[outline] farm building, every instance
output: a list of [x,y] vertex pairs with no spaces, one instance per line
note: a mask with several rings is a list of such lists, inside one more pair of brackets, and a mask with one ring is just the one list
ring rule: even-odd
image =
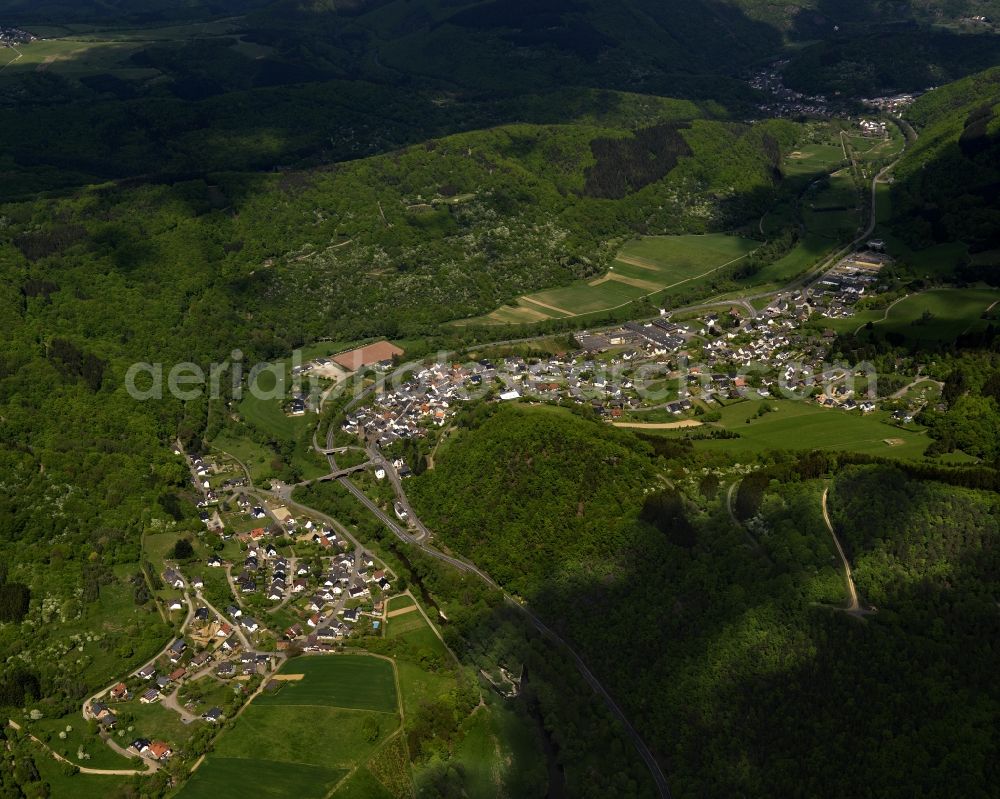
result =
[[337,355],[332,359],[339,365],[351,371],[357,371],[362,368],[382,363],[391,363],[393,357],[402,355],[404,351],[400,348],[387,341],[381,341]]

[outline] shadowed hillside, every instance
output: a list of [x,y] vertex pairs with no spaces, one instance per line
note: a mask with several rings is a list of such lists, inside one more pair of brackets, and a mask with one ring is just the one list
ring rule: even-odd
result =
[[[907,114],[921,135],[899,166],[892,192],[894,220],[893,227],[897,234],[913,248],[944,242],[964,241],[973,253],[993,250],[1000,246],[1000,118],[996,110],[1000,101],[1000,70],[993,69],[942,88],[920,99]],[[979,275],[990,278],[989,269]],[[983,261],[984,268],[992,265]]]
[[[627,439],[604,425],[551,408],[503,409],[458,434],[412,491],[423,519],[445,543],[474,558],[570,639],[628,713],[662,763],[675,797],[750,795],[836,797],[855,793],[902,798],[922,791],[944,798],[957,785],[965,795],[987,795],[995,770],[996,741],[989,722],[1000,702],[991,677],[996,635],[996,495],[917,480],[889,466],[844,466],[821,454],[791,458],[772,453],[752,510],[753,547],[725,510],[725,495],[702,479],[712,466],[675,442],[633,444],[629,454],[618,451]],[[482,663],[519,652],[508,614],[449,610],[468,656]],[[823,472],[835,473],[830,499],[835,526],[848,547],[863,601],[878,603],[878,612],[862,621],[840,611],[847,595],[820,509]]]

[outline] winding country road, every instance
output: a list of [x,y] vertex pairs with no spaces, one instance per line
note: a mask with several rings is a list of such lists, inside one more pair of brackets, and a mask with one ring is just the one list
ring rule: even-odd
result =
[[0,66],[0,72],[3,72],[6,68],[20,60],[24,57],[22,53],[14,46],[9,46],[17,55],[9,61]]
[[881,319],[871,320],[867,322],[862,322],[854,331],[854,335],[858,335],[868,324],[879,324],[887,321],[890,312],[896,305],[914,295],[909,294],[905,294],[892,302],[884,309],[883,317]]
[[870,614],[872,610],[861,607],[853,578],[851,567],[830,519],[828,512],[827,501],[829,488],[825,486],[821,500],[822,514],[825,524],[833,539],[837,551],[843,565],[849,596],[848,606],[844,609],[848,614],[860,617]]
[[381,466],[394,490],[398,502],[407,514],[408,523],[418,531],[414,538],[418,541],[423,541],[430,537],[430,532],[420,519],[411,506],[403,489],[401,479],[394,465],[385,458],[378,447],[370,444],[366,449],[371,462],[377,467]]
[[178,700],[178,688],[167,694],[163,694],[160,701],[163,706],[178,714],[183,724],[189,724],[196,720],[198,717],[188,711],[181,706]]
[[[142,758],[138,753],[121,746],[109,736],[102,736],[105,743],[114,751],[124,757],[143,760],[147,770],[104,770],[79,767],[82,773],[105,774],[150,774],[160,769],[158,762]],[[188,611],[177,635],[172,636],[170,640],[159,652],[131,673],[134,673],[154,664],[167,654],[176,637],[182,637],[194,618],[196,606],[189,592],[185,591],[185,600],[188,606]],[[192,722],[196,717],[181,707],[177,699],[177,690],[168,694],[163,694],[160,700],[164,706],[177,713],[185,724]],[[94,717],[90,710],[91,704],[110,691],[120,680],[88,697],[83,703],[82,712],[83,718],[89,720]],[[204,598],[200,590],[196,590],[195,595],[198,601],[221,619],[227,618]],[[234,630],[247,651],[253,651],[248,640],[239,624],[234,624]],[[66,759],[52,751],[58,760]],[[188,584],[185,578],[185,589]]]

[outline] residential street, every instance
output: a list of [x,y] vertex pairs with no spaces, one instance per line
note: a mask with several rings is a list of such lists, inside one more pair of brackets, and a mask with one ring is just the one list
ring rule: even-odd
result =
[[[152,773],[160,768],[160,764],[120,745],[111,736],[102,736],[106,744],[118,754],[131,759],[140,759],[146,766],[146,771],[115,771],[80,768],[83,773],[124,774]],[[189,592],[185,590],[185,600],[188,606],[188,611],[178,633],[153,657],[133,671],[134,673],[155,665],[158,660],[168,654],[170,647],[178,637],[182,638],[192,622],[197,607]],[[178,700],[178,687],[171,691],[161,695],[160,701],[164,707],[168,708],[179,715],[183,723],[187,724],[196,721],[198,717],[184,708]],[[94,717],[90,709],[91,704],[110,691],[119,681],[92,695],[85,700],[82,707],[82,716],[88,720]],[[195,597],[200,605],[205,607],[219,619],[228,618],[205,599],[200,590],[195,590]],[[245,651],[254,651],[240,624],[233,623],[234,631]],[[187,676],[188,681],[211,673],[213,667],[207,666],[198,672]],[[285,658],[281,652],[276,655],[280,663]],[[53,752],[57,759],[65,759]],[[188,589],[187,579],[182,576]]]
[[890,399],[898,399],[902,397],[913,387],[921,383],[929,383],[934,385],[941,389],[944,387],[944,383],[925,376],[918,375],[917,378],[891,395]]
[[[185,600],[188,606],[188,611],[177,635],[172,637],[163,648],[155,655],[133,671],[135,673],[147,667],[153,666],[158,659],[166,655],[174,641],[178,637],[183,637],[184,633],[194,618],[196,607],[192,601],[190,595],[185,591]],[[93,717],[90,711],[90,705],[113,688],[121,680],[117,680],[111,685],[106,687],[85,699],[82,708],[82,714],[84,718],[89,720]],[[114,748],[113,742],[108,743]]]
[[[238,638],[246,651],[252,651],[253,649],[241,626],[234,619],[233,622],[234,632]],[[220,619],[227,619],[229,618],[207,601],[199,590],[196,594],[199,602]]]

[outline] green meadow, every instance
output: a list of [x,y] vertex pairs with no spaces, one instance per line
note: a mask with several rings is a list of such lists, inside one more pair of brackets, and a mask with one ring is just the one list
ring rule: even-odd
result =
[[541,771],[546,767],[537,725],[526,714],[516,712],[498,699],[488,697],[487,707],[478,708],[464,722],[454,750],[454,757],[465,778],[466,795],[472,797],[522,796],[533,793],[531,770]]
[[791,251],[781,258],[761,268],[753,277],[753,283],[783,283],[793,278],[819,262],[831,253],[832,244],[829,238],[814,232],[806,232]]
[[418,612],[413,612],[407,614],[395,617],[387,620],[385,634],[387,638],[394,638],[424,627],[425,623]]
[[786,157],[783,164],[784,175],[791,177],[812,175],[826,173],[845,161],[843,149],[839,144],[825,143],[815,143],[801,146]]
[[[283,409],[283,400],[279,398],[271,399],[261,398],[246,390],[239,406],[240,412],[247,421],[269,434],[282,439],[295,439],[300,432],[308,427],[311,421],[309,415],[295,417],[286,415]],[[260,373],[255,384],[261,393],[269,394],[277,392],[283,398],[288,396],[286,389],[289,385],[286,376],[278,378],[270,371]]]
[[367,767],[362,767],[357,770],[337,788],[333,795],[333,799],[393,799],[392,795],[372,774]]
[[725,234],[649,237],[630,242],[623,247],[608,274],[619,279],[629,279],[658,285],[664,288],[672,287],[707,276],[722,267],[740,260],[759,246],[761,242]]
[[[0,66],[9,65],[0,72],[0,80],[18,77],[29,71],[48,72],[75,79],[108,73],[125,80],[141,80],[161,76],[160,69],[135,65],[130,58],[148,47],[184,43],[196,39],[222,37],[236,30],[235,20],[220,19],[215,21],[132,29],[103,29],[85,25],[61,26],[31,26],[32,32],[41,37],[36,41],[0,51]],[[232,49],[248,59],[255,59],[272,52],[270,48],[248,42],[239,37],[233,40]]]
[[817,190],[808,192],[804,198],[802,212],[804,224],[809,232],[825,236],[838,242],[848,240],[857,229],[861,221],[860,200],[857,189],[849,171],[845,170],[830,176],[828,185],[821,185]]
[[[276,395],[276,398],[263,398],[246,389],[238,407],[245,423],[253,428],[258,435],[242,434],[238,426],[224,429],[213,443],[246,463],[256,481],[273,475],[274,471],[271,465],[277,456],[275,451],[254,440],[261,434],[277,442],[294,442],[289,465],[295,468],[304,479],[312,479],[328,472],[326,461],[312,451],[309,434],[318,417],[312,413],[296,416],[286,415],[284,407],[291,395],[292,385],[287,368],[283,368],[280,376],[269,370],[258,374],[254,382],[256,394]],[[282,461],[278,458],[279,468]]]
[[695,447],[736,453],[772,449],[805,450],[849,450],[888,457],[903,458],[921,457],[931,440],[925,433],[904,430],[884,422],[881,414],[866,415],[823,407],[813,401],[769,400],[765,404],[779,409],[747,422],[765,402],[751,400],[733,404],[723,409],[719,426],[738,432],[741,438],[696,440]]
[[[485,706],[478,707],[464,720],[452,749],[453,763],[462,776],[465,797],[520,796],[534,794],[533,775],[544,769],[544,757],[537,727],[530,717],[492,695],[491,689],[484,687]],[[408,719],[414,717],[421,708],[454,690],[454,677],[445,669],[430,670],[414,661],[433,657],[447,663],[451,656],[420,613],[413,612],[387,620],[387,637],[392,638],[397,646],[407,648],[396,661],[404,710]],[[376,789],[370,794],[362,793],[363,786],[369,786],[368,777],[362,776],[347,782],[333,797],[382,797]],[[414,774],[419,796],[422,782],[421,768],[417,767]]]
[[177,799],[243,799],[248,796],[278,799],[294,796],[298,799],[320,799],[328,794],[345,774],[346,770],[295,762],[278,762],[264,758],[269,742],[260,741],[258,755],[251,758],[227,758],[210,755],[188,780],[177,795]]
[[412,597],[407,594],[402,594],[390,598],[387,602],[386,608],[387,612],[391,612],[415,606],[415,602]]
[[649,293],[650,289],[610,280],[600,284],[582,281],[564,287],[536,293],[525,298],[530,302],[539,303],[551,308],[560,310],[566,315],[576,315],[608,309],[629,302]]
[[[989,324],[995,304],[1000,303],[1000,289],[988,288],[974,288],[960,289],[940,288],[916,293],[902,299],[885,309],[861,310],[846,319],[829,319],[823,323],[839,333],[850,333],[878,338],[890,333],[915,343],[948,342],[963,334],[981,330]],[[864,329],[869,322],[872,326],[868,332]]]
[[115,71],[123,77],[137,78],[155,75],[155,71],[128,66],[128,57],[143,47],[139,44],[120,41],[83,39],[75,37],[34,41],[26,45],[18,45],[16,51],[7,49],[0,50],[0,66],[7,65],[0,78],[11,78],[23,71],[51,72],[75,77],[107,71]]
[[[213,758],[253,759],[260,755],[275,761],[349,768],[368,757],[385,737],[397,729],[397,718],[371,712],[313,705],[277,705],[260,704],[255,701],[239,718],[235,727],[221,735],[213,753]],[[374,718],[377,724],[377,734],[371,740],[365,726]]]
[[911,295],[892,306],[882,319],[873,320],[872,335],[879,336],[894,334],[914,342],[950,342],[962,334],[985,328],[990,323],[982,317],[986,311],[1000,301],[1000,290],[988,288],[978,289],[936,289]]
[[115,710],[121,715],[127,713],[133,717],[131,725],[135,729],[128,732],[134,737],[161,738],[176,748],[182,748],[191,736],[207,722],[197,720],[189,724],[184,724],[177,713],[159,702],[143,705],[137,698],[125,703],[116,704]]
[[311,799],[328,796],[351,770],[363,764],[395,734],[400,724],[399,705],[393,664],[382,658],[365,655],[301,656],[285,663],[280,673],[287,675],[302,675],[301,679],[280,681],[277,690],[263,693],[248,706],[232,728],[221,733],[214,750],[177,795],[181,799],[242,797],[247,795]]
[[[42,780],[48,787],[49,791],[48,795],[52,797],[72,797],[72,799],[106,799],[106,797],[118,795],[133,778],[125,776],[109,775],[92,775],[80,773],[68,774],[65,765],[57,761],[47,752],[38,746],[33,760]],[[135,768],[135,763],[131,765],[125,765],[124,768]]]
[[303,674],[305,678],[295,681],[285,681],[277,692],[262,695],[254,704],[259,706],[300,705],[312,705],[376,711],[384,713],[395,713],[398,706],[392,663],[382,658],[364,655],[338,655],[330,656],[297,658],[286,663],[281,670],[281,674]]
[[887,252],[896,259],[896,267],[899,272],[926,280],[940,280],[947,281],[955,276],[956,269],[969,261],[975,262],[975,257],[970,256],[967,245],[961,241],[945,242],[921,249],[915,251],[894,234],[886,224],[890,218],[892,211],[890,191],[888,186],[880,185],[877,191],[877,217],[880,224],[876,234],[886,242]]
[[[405,644],[411,653],[416,653],[418,661],[422,655],[429,655],[445,661],[451,657],[444,644],[420,613],[416,612],[392,618],[387,620],[386,637],[390,639],[398,639]],[[400,679],[405,694],[405,678],[400,670]],[[404,660],[397,660],[397,667],[402,667]]]
[[895,158],[901,152],[905,143],[905,138],[894,124],[890,129],[890,135],[888,139],[874,138],[862,136],[848,136],[848,145],[854,152],[856,158],[861,162]]
[[453,689],[455,679],[446,671],[429,671],[418,662],[425,656],[445,661],[450,657],[446,649],[419,612],[414,612],[386,620],[386,637],[395,640],[396,646],[406,649],[396,660],[402,703],[405,714],[409,717],[416,713],[422,704]]
[[[78,765],[101,769],[131,769],[136,767],[136,761],[118,754],[113,750],[97,735],[93,733],[77,711],[60,718],[45,718],[27,725],[31,733],[42,740],[54,751]],[[83,760],[77,758],[77,753],[80,749],[87,755]]]
[[251,477],[256,483],[271,476],[273,472],[271,464],[275,454],[262,445],[248,438],[235,436],[224,431],[211,442],[213,447],[236,458],[250,471]]
[[758,242],[727,234],[708,234],[650,237],[639,239],[625,244],[618,257],[640,259],[647,268],[651,267],[668,282],[692,277],[722,264],[736,260],[747,254],[757,246]]

